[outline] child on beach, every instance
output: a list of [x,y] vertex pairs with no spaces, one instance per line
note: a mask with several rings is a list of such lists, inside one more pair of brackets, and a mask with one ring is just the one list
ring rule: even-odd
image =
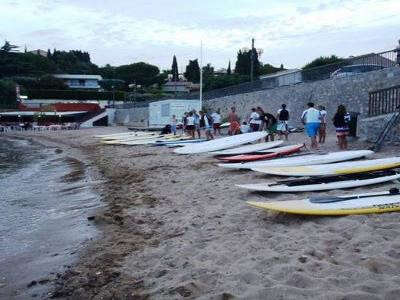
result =
[[270,141],[268,140],[274,141],[275,134],[277,130],[277,120],[273,115],[269,113],[265,113],[264,117],[265,127],[266,125],[266,130],[268,133],[268,134],[265,139],[266,142]]
[[240,125],[240,129],[241,133],[249,133],[250,131],[250,126],[246,123],[248,122],[243,122],[241,126]]
[[202,111],[200,111],[200,117],[199,124],[201,129],[204,130],[207,140],[209,140],[214,139],[214,138],[211,132],[212,124],[211,119],[207,114]]
[[193,114],[193,112],[189,112],[187,119],[187,122],[186,129],[188,133],[188,134],[192,136],[192,139],[195,139],[195,120]]
[[321,144],[325,143],[326,134],[327,118],[327,113],[324,106],[320,105],[318,108],[321,114],[321,121],[319,129],[319,143]]
[[175,115],[173,115],[171,119],[171,130],[174,135],[176,135],[177,120]]
[[221,131],[220,127],[221,123],[221,118],[220,109],[219,109],[211,115],[213,122],[214,135],[216,135],[218,130],[218,133],[221,137]]
[[333,123],[336,129],[336,134],[338,139],[338,143],[339,149],[343,150],[347,150],[348,145],[347,142],[347,138],[346,138],[349,132],[349,128],[348,124],[350,121],[350,116],[349,112],[348,114],[344,105],[339,105],[333,119]]
[[257,113],[256,108],[252,108],[252,111],[250,115],[249,122],[251,130],[251,132],[255,132],[259,130],[260,124],[261,124],[260,115]]
[[231,107],[231,111],[228,116],[228,120],[230,123],[228,134],[231,135],[235,135],[240,133],[240,127],[239,118],[236,113],[236,109],[235,107]]
[[286,108],[286,104],[282,104],[282,108],[278,110],[277,115],[278,122],[277,126],[277,130],[279,135],[280,140],[283,134],[284,135],[287,142],[288,138],[288,128],[289,112]]

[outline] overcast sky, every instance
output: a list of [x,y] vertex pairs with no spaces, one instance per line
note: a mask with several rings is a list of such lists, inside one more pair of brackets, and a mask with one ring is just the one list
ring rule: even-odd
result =
[[203,63],[210,63],[217,68],[227,67],[229,59],[234,64],[238,49],[250,47],[251,37],[255,38],[256,48],[264,49],[260,61],[278,66],[282,63],[286,67],[291,68],[300,67],[318,56],[335,54],[343,57],[387,50],[395,48],[400,35],[400,0],[258,0],[82,0],[0,0],[0,39],[9,41],[20,46],[23,51],[25,43],[29,49],[53,49],[64,50],[79,49],[89,52],[93,62],[101,66],[106,64],[119,65],[142,61],[152,63],[163,69],[170,68],[172,63],[172,56],[176,54],[180,71],[183,71],[189,59],[199,58],[200,54],[200,41],[203,40]]

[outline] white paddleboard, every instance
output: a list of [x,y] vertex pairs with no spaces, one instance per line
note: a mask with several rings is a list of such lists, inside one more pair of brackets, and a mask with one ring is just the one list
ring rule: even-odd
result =
[[265,132],[252,132],[254,133],[249,133],[236,135],[217,139],[201,143],[188,145],[178,149],[173,150],[175,153],[184,154],[189,154],[202,153],[220,150],[230,148],[241,145],[258,140],[263,138],[268,134]]
[[321,164],[325,164],[342,161],[350,160],[363,157],[372,155],[375,152],[368,150],[355,150],[353,151],[348,151],[334,152],[322,155],[315,154],[284,158],[269,160],[259,161],[244,163],[237,163],[217,164],[220,166],[225,168],[238,169],[251,169],[259,167],[265,167],[266,170],[270,167],[297,166],[301,166]]
[[399,179],[400,178],[400,174],[393,175],[376,177],[376,178],[363,179],[345,180],[332,182],[311,184],[298,185],[292,186],[289,184],[264,183],[236,185],[238,187],[254,191],[267,192],[300,192],[319,191],[339,189],[359,187],[364,186],[386,182]]
[[285,201],[263,202],[256,202],[252,201],[246,202],[251,206],[267,210],[296,214],[313,215],[348,215],[357,214],[380,213],[395,211],[400,211],[400,194],[391,195],[388,191],[383,192],[357,195],[339,196],[338,198],[345,199],[349,197],[359,197],[355,199],[326,203],[313,203],[309,199]]
[[270,153],[279,152],[283,152],[287,150],[291,150],[294,146],[298,146],[296,145],[287,145],[289,146],[285,146],[269,149],[268,149],[257,151],[259,153]]
[[155,135],[159,135],[159,132],[126,132],[122,133],[118,133],[105,135],[98,135],[92,136],[96,138],[106,139],[111,138],[109,139],[116,138],[127,136],[136,136]]
[[283,176],[318,176],[341,175],[376,171],[400,167],[400,157],[389,157],[391,158],[378,159],[374,159],[328,164],[305,165],[281,167],[277,166],[260,166],[252,168],[253,171],[261,172],[267,174]]
[[255,144],[247,145],[235,148],[212,152],[211,154],[218,155],[235,155],[251,153],[256,152],[260,152],[258,151],[276,147],[282,144],[283,142],[281,139],[280,141],[276,141],[259,143]]

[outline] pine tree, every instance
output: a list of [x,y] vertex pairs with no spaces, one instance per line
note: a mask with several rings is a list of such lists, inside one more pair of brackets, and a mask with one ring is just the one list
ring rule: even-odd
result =
[[[245,75],[250,76],[251,68],[251,51],[253,50],[243,51],[239,50],[235,67],[235,73],[239,74],[240,75]],[[253,48],[254,62],[254,76],[257,77],[260,75],[260,63],[258,59],[258,55],[256,50],[254,49]]]
[[171,68],[172,76],[172,80],[175,81],[179,81],[179,74],[177,60],[175,54],[173,57],[172,70]]
[[49,48],[47,51],[47,58],[50,58],[51,56],[51,52]]
[[227,75],[231,75],[231,64],[230,60],[228,66],[227,71]]

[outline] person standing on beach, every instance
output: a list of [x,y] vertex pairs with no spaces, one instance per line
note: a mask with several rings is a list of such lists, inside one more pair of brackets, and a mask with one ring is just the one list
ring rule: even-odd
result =
[[193,114],[194,120],[195,130],[198,134],[198,138],[200,139],[201,138],[200,123],[200,117],[197,113],[196,110],[193,110]]
[[214,139],[214,138],[211,132],[212,124],[211,119],[207,114],[202,111],[200,111],[200,118],[199,125],[200,123],[200,128],[204,130],[207,140],[209,140]]
[[268,134],[265,139],[266,142],[270,141],[268,140],[274,141],[275,134],[277,130],[277,120],[273,115],[269,113],[265,113],[264,116],[265,120],[265,124],[266,128],[265,129],[268,133]]
[[215,137],[217,133],[218,130],[218,133],[221,137],[221,131],[220,127],[221,123],[221,118],[220,109],[216,109],[218,110],[211,115],[213,122],[213,127]]
[[278,110],[277,115],[278,122],[277,126],[277,130],[279,135],[280,140],[282,136],[284,134],[286,142],[288,139],[288,135],[289,133],[288,128],[289,112],[286,108],[286,104],[282,104],[282,108]]
[[173,115],[171,119],[171,131],[172,131],[175,136],[176,134],[177,120],[175,115]]
[[230,124],[228,134],[231,135],[235,135],[240,133],[240,127],[239,118],[236,113],[236,109],[235,107],[231,107],[231,111],[228,116],[228,121]]
[[187,122],[188,114],[189,113],[185,112],[183,117],[182,120],[182,136],[187,130]]
[[318,145],[316,137],[317,135],[318,130],[320,126],[321,119],[321,115],[320,111],[314,108],[314,103],[310,102],[307,104],[308,108],[307,110],[303,111],[301,118],[302,122],[306,127],[306,131],[311,140],[311,148],[314,149],[318,149]]
[[321,144],[325,143],[326,134],[327,120],[327,113],[324,106],[320,105],[318,108],[320,112],[321,116],[321,123],[318,131],[319,133],[319,143]]
[[343,150],[347,150],[348,145],[347,142],[347,136],[349,133],[349,129],[348,122],[349,124],[351,118],[350,114],[346,111],[346,109],[344,105],[339,105],[333,119],[333,123],[336,129],[336,134],[338,139],[338,143],[339,149]]
[[251,130],[251,132],[254,132],[259,131],[260,123],[261,125],[260,115],[257,113],[255,108],[252,108],[252,111],[250,115],[249,122]]
[[193,114],[193,112],[189,112],[187,119],[187,122],[186,129],[190,136],[191,134],[193,140],[194,138],[195,140],[195,122]]
[[257,111],[260,117],[260,129],[258,130],[263,131],[265,127],[265,113],[263,109],[259,106],[257,107]]

